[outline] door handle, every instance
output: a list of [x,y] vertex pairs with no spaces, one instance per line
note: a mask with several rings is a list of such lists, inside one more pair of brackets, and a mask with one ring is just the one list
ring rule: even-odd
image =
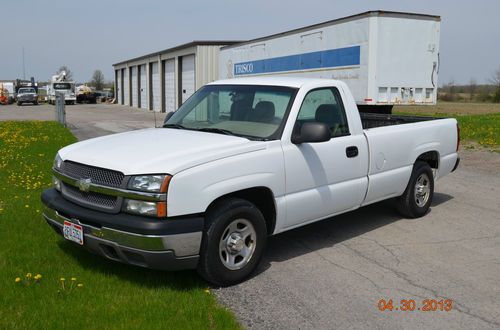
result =
[[358,148],[355,146],[350,146],[346,148],[346,155],[348,158],[352,158],[357,156],[359,152],[358,153]]

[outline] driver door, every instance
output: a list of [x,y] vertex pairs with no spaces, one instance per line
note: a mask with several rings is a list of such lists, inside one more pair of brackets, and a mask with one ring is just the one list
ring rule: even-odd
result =
[[[339,213],[359,207],[365,195],[367,187],[368,153],[367,143],[363,134],[354,135],[350,132],[347,118],[340,93],[336,88],[329,87],[314,89],[308,92],[303,101],[296,120],[295,128],[299,129],[301,124],[308,121],[325,122],[330,128],[332,137],[328,142],[293,144],[289,142],[283,145],[284,152],[286,179],[286,228],[292,227],[324,218]],[[352,151],[357,149],[357,153]]]

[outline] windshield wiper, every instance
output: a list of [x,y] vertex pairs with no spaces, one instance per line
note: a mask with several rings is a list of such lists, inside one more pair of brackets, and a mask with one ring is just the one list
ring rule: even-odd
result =
[[170,128],[181,129],[185,129],[187,128],[180,124],[165,124],[161,127],[166,128]]
[[229,135],[237,136],[238,135],[229,130],[218,128],[208,127],[206,128],[198,128],[195,130],[200,131],[209,132],[222,134]]

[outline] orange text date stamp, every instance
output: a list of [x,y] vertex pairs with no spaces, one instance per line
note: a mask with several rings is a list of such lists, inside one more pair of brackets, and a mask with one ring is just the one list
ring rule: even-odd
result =
[[397,311],[410,312],[412,311],[429,312],[443,311],[448,312],[452,310],[453,306],[453,301],[450,299],[425,299],[421,301],[417,301],[413,299],[404,299],[397,301],[390,299],[380,299],[377,305],[378,309],[382,312],[391,311]]

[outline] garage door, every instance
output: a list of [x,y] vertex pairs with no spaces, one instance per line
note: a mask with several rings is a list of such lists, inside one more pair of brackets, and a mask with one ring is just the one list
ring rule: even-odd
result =
[[140,108],[144,109],[148,109],[148,94],[147,77],[147,73],[146,69],[147,67],[145,64],[140,66]]
[[138,107],[138,73],[137,66],[133,66],[131,70],[131,84],[132,100],[132,106],[137,107]]
[[167,113],[175,111],[175,63],[174,59],[165,61],[164,69],[164,73],[165,99],[165,108]]
[[189,55],[182,57],[182,75],[181,77],[182,81],[181,85],[182,91],[182,104],[194,93],[195,89],[195,59],[194,55]]
[[117,101],[118,104],[123,104],[123,100],[121,92],[122,92],[122,76],[121,78],[122,73],[122,69],[118,70],[116,70],[116,86],[115,97]]
[[152,63],[151,72],[152,78],[151,76],[152,87],[151,85],[152,91],[152,109],[155,111],[161,111],[160,94],[160,76],[157,62],[153,62],[155,63]]
[[129,69],[127,68],[122,72],[124,73],[123,78],[124,82],[123,86],[124,94],[124,100],[123,104],[125,105],[129,105],[130,96],[129,83]]

